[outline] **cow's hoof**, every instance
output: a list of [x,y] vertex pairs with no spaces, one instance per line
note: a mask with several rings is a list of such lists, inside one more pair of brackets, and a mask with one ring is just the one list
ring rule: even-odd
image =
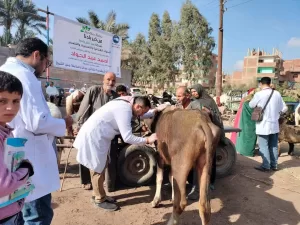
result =
[[151,203],[152,208],[154,208],[158,207],[161,201],[159,200],[161,199],[154,199]]

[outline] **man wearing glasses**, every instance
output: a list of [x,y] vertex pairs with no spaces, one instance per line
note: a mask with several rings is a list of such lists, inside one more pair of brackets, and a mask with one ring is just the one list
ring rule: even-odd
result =
[[[36,186],[30,195],[26,198],[24,207],[22,212],[25,225],[41,224],[46,225],[50,225],[53,217],[53,211],[51,205],[51,192],[58,190],[60,185],[59,175],[56,155],[53,146],[54,137],[64,136],[66,128],[72,125],[72,118],[69,116],[63,119],[52,118],[42,91],[41,82],[37,80],[51,64],[48,58],[48,47],[44,42],[37,38],[28,38],[21,41],[17,46],[15,51],[16,57],[8,58],[5,64],[0,67],[0,70],[10,73],[18,78],[22,83],[24,92],[22,97],[20,110],[16,117],[9,125],[14,129],[13,133],[15,137],[27,138],[27,140],[24,151],[26,158],[32,162],[35,172],[34,176],[32,176],[32,183]],[[19,221],[19,224],[24,224],[24,221]]]

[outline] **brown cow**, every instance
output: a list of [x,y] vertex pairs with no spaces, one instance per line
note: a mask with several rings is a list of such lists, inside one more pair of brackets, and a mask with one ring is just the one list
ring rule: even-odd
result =
[[156,132],[158,140],[157,147],[160,157],[158,161],[156,184],[156,193],[152,203],[153,208],[158,206],[161,200],[161,189],[163,178],[163,165],[167,164],[171,166],[171,171],[173,178],[172,182],[174,199],[173,204],[173,212],[168,222],[168,225],[178,224],[179,216],[183,211],[187,204],[186,195],[186,183],[188,175],[194,165],[198,171],[200,191],[199,212],[203,225],[207,225],[210,220],[211,211],[210,204],[210,200],[208,195],[213,155],[220,137],[220,129],[212,123],[208,114],[199,110],[186,110],[179,109],[171,110],[167,107],[161,114],[155,117],[151,125],[151,130]]

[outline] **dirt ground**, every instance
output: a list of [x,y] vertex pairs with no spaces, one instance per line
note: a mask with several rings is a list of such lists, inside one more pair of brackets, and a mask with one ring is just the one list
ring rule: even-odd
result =
[[[300,145],[295,148],[297,156],[291,157],[287,155],[287,144],[282,144],[283,153],[279,160],[279,164],[280,171],[273,173],[264,173],[254,170],[253,167],[259,165],[261,158],[259,157],[249,158],[238,155],[237,163],[233,174],[225,178],[217,180],[216,185],[216,190],[212,192],[212,214],[211,225],[218,225],[234,224],[241,225],[295,225],[300,224]],[[154,195],[155,190],[155,186],[119,190],[110,194],[118,200],[121,210],[114,212],[106,212],[96,208],[90,203],[91,191],[83,190],[80,186],[80,182],[78,172],[78,166],[75,159],[76,153],[75,149],[71,154],[63,191],[53,193],[53,206],[55,215],[53,221],[53,225],[156,225],[160,225],[165,224],[172,211],[172,205],[170,201],[171,188],[167,185],[163,187],[163,202],[159,208],[151,208],[150,203]],[[201,224],[197,208],[198,202],[189,202],[184,213],[181,216],[180,224],[185,225]],[[60,171],[62,176],[64,166],[66,162],[67,151],[63,153],[62,158]]]

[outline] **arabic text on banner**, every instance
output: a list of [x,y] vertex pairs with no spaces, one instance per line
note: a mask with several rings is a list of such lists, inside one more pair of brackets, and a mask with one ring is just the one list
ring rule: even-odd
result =
[[102,74],[102,75],[109,71],[115,73],[117,77],[121,77],[121,71],[120,67],[121,63],[121,54],[122,40],[119,36],[70,20],[66,18],[55,15],[54,18],[54,27],[53,50],[53,63],[55,67],[74,70],[84,72]]

